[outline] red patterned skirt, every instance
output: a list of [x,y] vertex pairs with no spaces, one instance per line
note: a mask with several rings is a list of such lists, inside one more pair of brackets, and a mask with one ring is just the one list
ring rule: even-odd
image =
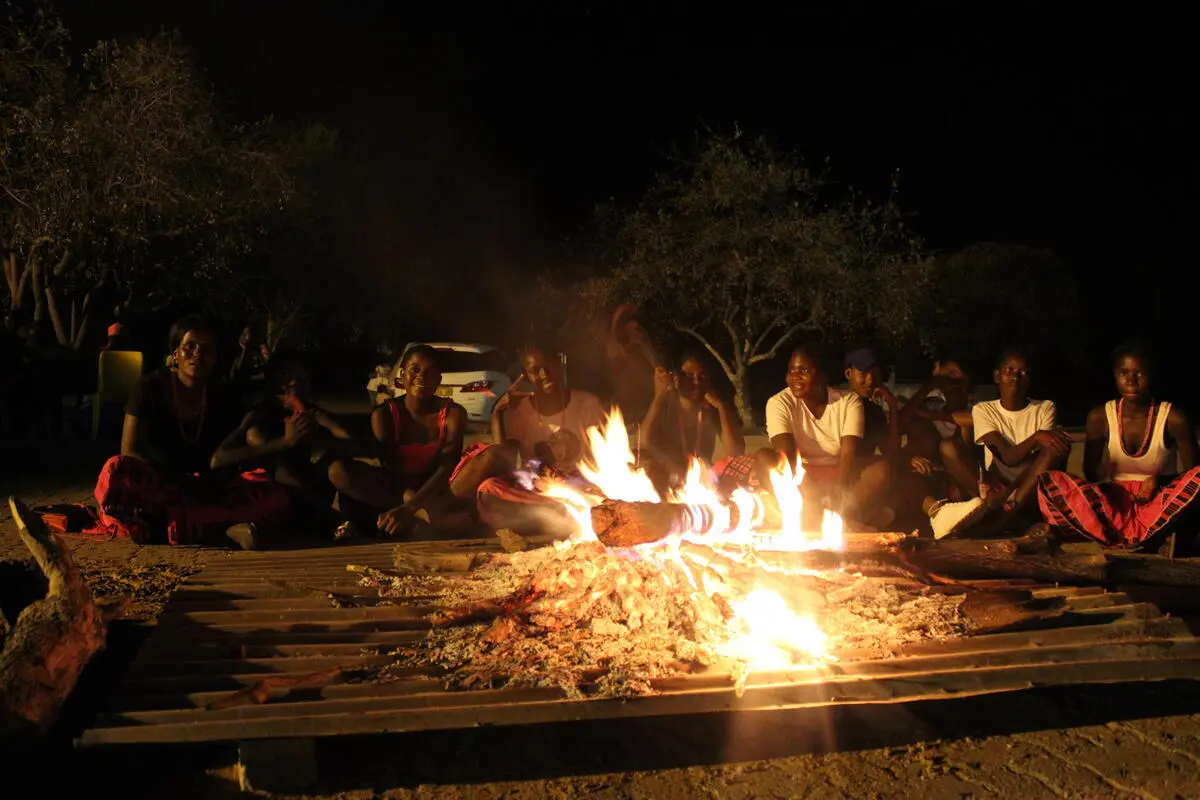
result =
[[1140,544],[1164,529],[1192,504],[1200,493],[1200,467],[1194,467],[1163,486],[1146,502],[1136,502],[1135,497],[1140,481],[1087,482],[1061,471],[1046,472],[1039,478],[1038,501],[1041,512],[1049,525],[1073,531],[1111,547],[1132,547]]
[[227,527],[240,523],[271,523],[284,521],[289,513],[289,495],[285,489],[271,481],[263,470],[239,474],[199,477],[180,482],[168,480],[153,464],[136,458],[116,456],[109,459],[102,468],[95,492],[99,513],[98,533],[127,537],[139,543],[150,543],[164,539],[171,544],[198,544],[212,540]]

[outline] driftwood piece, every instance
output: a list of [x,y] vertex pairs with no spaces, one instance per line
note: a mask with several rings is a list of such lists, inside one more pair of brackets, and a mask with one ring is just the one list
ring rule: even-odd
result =
[[45,734],[56,720],[61,706],[73,690],[81,673],[94,655],[104,648],[108,617],[97,605],[69,553],[37,517],[19,500],[10,497],[9,505],[20,536],[48,580],[49,587],[46,596],[25,608],[13,624],[0,653],[0,738],[10,735]]

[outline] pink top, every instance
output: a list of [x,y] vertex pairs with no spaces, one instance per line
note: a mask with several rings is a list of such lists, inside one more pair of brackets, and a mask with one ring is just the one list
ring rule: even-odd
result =
[[399,467],[400,472],[407,476],[423,475],[432,471],[439,452],[445,440],[446,422],[451,403],[444,402],[438,416],[439,435],[437,440],[426,443],[404,443],[399,439],[402,425],[398,401],[390,398],[388,403],[393,425],[393,460]]

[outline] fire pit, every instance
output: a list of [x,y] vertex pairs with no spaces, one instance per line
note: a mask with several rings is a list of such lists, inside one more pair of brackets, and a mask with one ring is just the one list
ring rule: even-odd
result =
[[[1176,587],[1196,586],[1200,566],[1171,561],[1164,569],[1136,556],[1023,554],[1014,542],[931,542],[901,535],[844,533],[831,513],[818,533],[798,530],[796,476],[779,473],[766,500],[737,495],[722,504],[696,474],[673,497],[657,498],[628,463],[627,451],[600,449],[594,497],[550,484],[578,523],[575,534],[562,542],[510,536],[479,540],[239,553],[212,562],[176,592],[104,714],[80,738],[84,746],[230,741],[242,743],[276,740],[502,725],[946,699],[1051,685],[1200,678],[1200,644],[1186,622],[1126,593],[1083,584],[1151,583],[1150,576]],[[608,518],[619,518],[623,534],[637,529],[641,544],[610,547]],[[653,518],[671,520],[659,538]],[[613,486],[609,459],[622,466]]]

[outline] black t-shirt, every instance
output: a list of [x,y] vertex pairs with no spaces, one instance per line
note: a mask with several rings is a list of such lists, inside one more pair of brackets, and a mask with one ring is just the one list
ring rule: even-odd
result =
[[135,416],[146,430],[151,460],[187,474],[209,472],[211,456],[241,422],[243,414],[235,396],[224,384],[216,383],[208,385],[205,411],[201,420],[181,423],[175,414],[171,400],[173,374],[167,370],[146,375],[133,389],[125,410],[128,415]]

